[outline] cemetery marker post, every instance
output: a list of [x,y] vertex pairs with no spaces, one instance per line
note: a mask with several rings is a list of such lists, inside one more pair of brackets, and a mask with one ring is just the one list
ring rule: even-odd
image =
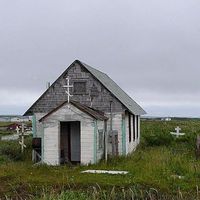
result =
[[170,134],[174,135],[178,138],[180,136],[182,136],[186,134],[184,133],[179,132],[181,131],[181,128],[179,126],[175,128],[176,132],[170,132]]
[[23,153],[24,152],[24,148],[26,148],[26,145],[24,143],[24,131],[25,133],[24,127],[24,123],[22,123],[22,128],[21,137],[21,141],[19,141],[19,143],[21,146],[21,152]]
[[16,130],[18,135],[19,135],[19,131],[20,131],[19,127],[17,125]]
[[200,157],[200,135],[197,136],[196,147],[196,159],[199,159]]

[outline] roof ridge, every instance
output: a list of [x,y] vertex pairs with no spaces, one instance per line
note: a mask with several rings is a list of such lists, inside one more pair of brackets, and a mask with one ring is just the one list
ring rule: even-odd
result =
[[108,76],[107,74],[89,65],[79,60],[75,60],[78,62],[85,66],[86,66],[96,71]]

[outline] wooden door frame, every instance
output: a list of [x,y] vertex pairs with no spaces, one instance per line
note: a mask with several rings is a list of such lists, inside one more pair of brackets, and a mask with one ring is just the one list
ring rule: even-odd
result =
[[[77,121],[62,121],[58,122],[60,123],[60,127],[59,136],[60,134],[59,143],[60,143],[59,148],[59,152],[61,152],[61,138],[62,140],[61,133],[61,129],[62,123],[64,123],[68,124],[67,129],[68,127],[68,142],[67,140],[68,146],[68,155],[67,155],[70,162],[74,162],[72,161],[71,160],[71,148],[72,150],[71,141],[71,123],[77,122],[79,123],[79,127],[80,143],[79,142],[80,150],[80,157],[79,159],[80,161],[77,161],[77,163],[81,163],[81,126],[81,121],[75,120]],[[61,153],[59,157],[60,157],[61,160]]]
[[[67,140],[68,144],[68,155],[67,155],[70,162],[71,162],[71,125],[69,122],[67,129],[68,127],[68,142]],[[68,123],[68,122],[67,121],[67,123]]]

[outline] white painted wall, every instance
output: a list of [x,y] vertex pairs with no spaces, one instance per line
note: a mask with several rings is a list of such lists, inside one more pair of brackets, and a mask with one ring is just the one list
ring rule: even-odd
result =
[[[80,137],[81,144],[80,149],[81,147],[81,164],[87,164],[91,163],[92,165],[96,159],[97,163],[104,155],[104,149],[99,150],[98,145],[98,129],[104,129],[104,121],[97,121],[96,138],[95,140],[94,136],[95,126],[94,119],[85,113],[81,111],[72,105],[71,104],[69,109],[67,105],[64,106],[46,118],[43,123],[45,123],[44,132],[43,154],[45,162],[48,164],[50,163],[54,165],[59,164],[60,152],[60,121],[80,121],[81,129],[81,139]],[[139,116],[138,127],[139,132],[138,134],[139,138],[133,141],[132,118],[131,121],[132,140],[129,144],[129,133],[128,114],[126,114],[125,117],[126,141],[126,154],[131,153],[136,147],[140,141],[140,118]],[[119,155],[122,155],[122,113],[113,113],[113,130],[118,130],[118,138],[119,142],[118,147],[119,151]],[[43,131],[43,127],[42,123],[36,123],[37,127],[37,137],[43,137],[42,135]],[[46,113],[36,113],[36,121],[42,118]],[[112,145],[108,142],[108,153],[112,154]],[[107,124],[107,132],[110,128],[110,122],[108,119]],[[96,157],[95,159],[94,148],[96,148]],[[135,135],[137,135],[136,125],[135,127]],[[109,113],[107,113],[107,117],[110,117]],[[94,141],[96,141],[96,145],[94,145]]]
[[135,115],[135,136],[136,137],[134,141],[133,138],[133,115],[131,115],[131,142],[129,142],[129,118],[127,113],[125,117],[126,129],[126,150],[127,148],[126,154],[130,153],[135,150],[140,141],[140,117],[138,117],[138,139],[137,136],[137,125],[136,127],[137,119]]
[[[119,155],[122,155],[122,114],[121,112],[119,113],[113,113],[113,117],[112,121],[113,125],[112,128],[113,130],[117,130],[118,132],[118,138],[119,144],[118,142]],[[107,130],[109,133],[110,128],[110,114],[108,113],[106,113],[106,115],[109,119],[107,122]],[[112,152],[112,144],[110,143],[108,143],[108,154],[110,154],[111,156]]]
[[[74,106],[70,104],[70,108],[69,109],[67,105],[65,105],[61,108],[53,113],[45,119],[44,118],[43,124],[45,124],[44,131],[44,159],[47,164],[51,163],[51,164],[55,165],[59,164],[60,152],[60,122],[63,121],[80,121],[81,127],[81,164],[85,164],[94,163],[95,159],[94,158],[94,134],[95,126],[94,119],[85,113],[81,111]],[[104,127],[104,123],[98,120],[97,125],[98,125],[97,130],[102,128]],[[97,159],[100,159],[102,152],[98,152]],[[41,122],[39,126],[37,127],[42,127]]]
[[89,120],[90,119],[86,119],[81,121],[81,164],[85,164],[94,163],[94,123],[93,119]]
[[99,137],[98,130],[103,130],[104,136],[105,137],[104,122],[105,121],[97,121],[97,132],[96,137],[97,135],[96,144],[97,152],[96,150],[97,154],[97,162],[103,158],[104,156],[104,147],[105,149],[104,142],[104,137],[103,140],[103,148],[99,148]]
[[141,124],[141,118],[142,117],[138,116],[138,137],[137,144],[141,143],[140,142],[141,136],[141,126],[140,128]]
[[44,147],[43,152],[44,153],[43,158],[44,163],[48,164],[49,165],[59,165],[60,159],[59,160],[60,155],[59,148],[59,142],[60,144],[58,131],[59,129],[58,124],[52,127],[48,127],[44,128],[44,139],[43,143]]
[[42,138],[43,131],[43,127],[42,123],[39,122],[40,119],[48,113],[35,113],[36,125],[36,136],[34,137],[41,137]]

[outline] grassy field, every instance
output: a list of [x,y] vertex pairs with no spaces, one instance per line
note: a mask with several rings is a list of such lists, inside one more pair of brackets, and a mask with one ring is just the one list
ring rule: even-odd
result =
[[14,123],[12,122],[0,122],[0,127],[6,127]]
[[[186,121],[172,121],[168,122],[154,121],[142,121],[141,126],[142,138],[140,146],[134,153],[126,157],[120,157],[108,160],[108,163],[102,162],[97,165],[69,167],[70,166],[50,167],[45,165],[41,166],[34,166],[31,162],[31,151],[30,146],[31,142],[31,138],[25,139],[29,147],[24,156],[20,152],[19,145],[15,142],[0,142],[0,198],[9,198],[9,197],[26,199],[200,199],[200,161],[196,160],[195,151],[195,141],[196,135],[200,133],[200,120],[190,120]],[[81,171],[87,169],[97,169],[126,170],[130,172],[126,175],[87,174],[81,174]],[[183,132],[188,133],[180,139],[175,139],[169,134],[177,125],[181,127]]]

